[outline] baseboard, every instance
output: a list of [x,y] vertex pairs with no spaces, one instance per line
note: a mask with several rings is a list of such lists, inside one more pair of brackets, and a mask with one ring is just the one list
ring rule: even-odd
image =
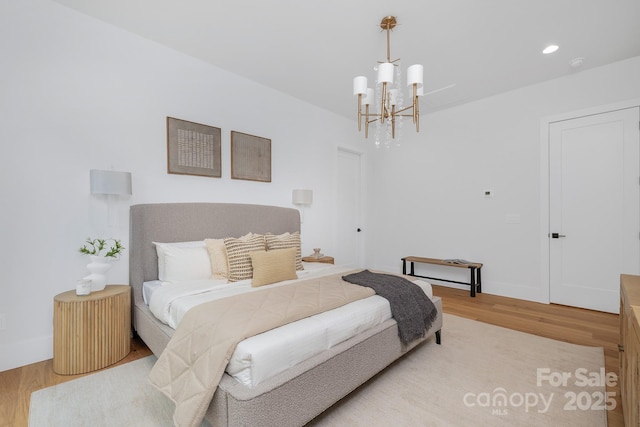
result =
[[3,346],[0,356],[0,372],[16,368],[45,360],[52,359],[53,355],[53,336],[50,335]]
[[482,288],[483,293],[530,301],[535,302],[549,304],[548,293],[538,287],[525,286],[511,283],[496,282],[490,281],[485,282],[483,279]]

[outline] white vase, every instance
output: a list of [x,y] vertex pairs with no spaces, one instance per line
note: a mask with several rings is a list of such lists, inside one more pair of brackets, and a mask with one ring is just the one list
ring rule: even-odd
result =
[[107,283],[106,273],[112,266],[112,258],[97,256],[90,256],[91,262],[86,266],[90,273],[89,275],[84,277],[83,280],[89,280],[91,283],[91,292],[104,290]]

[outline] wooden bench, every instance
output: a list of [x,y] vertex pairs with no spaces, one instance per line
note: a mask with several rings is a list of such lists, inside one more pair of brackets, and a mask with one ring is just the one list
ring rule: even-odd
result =
[[[480,293],[482,292],[481,285],[481,269],[483,265],[482,263],[470,262],[455,262],[452,260],[447,260],[419,257],[413,256],[403,257],[403,274],[411,276],[424,278],[460,284],[468,285],[471,287],[470,292],[470,297],[476,297],[476,292]],[[470,279],[469,283],[439,278],[415,275],[414,263],[421,263],[460,268],[465,268],[470,270]],[[410,262],[410,272],[407,274],[407,262]]]

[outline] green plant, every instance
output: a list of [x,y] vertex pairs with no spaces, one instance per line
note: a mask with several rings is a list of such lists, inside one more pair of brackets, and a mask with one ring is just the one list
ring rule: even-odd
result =
[[109,257],[117,259],[121,255],[125,248],[121,243],[120,240],[114,239],[95,239],[87,238],[85,244],[79,248],[79,252],[83,254],[89,255]]

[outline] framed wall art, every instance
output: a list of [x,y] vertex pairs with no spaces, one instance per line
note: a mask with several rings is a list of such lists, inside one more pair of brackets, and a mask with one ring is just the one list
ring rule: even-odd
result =
[[167,116],[167,139],[168,173],[214,177],[221,178],[221,129],[219,128],[174,118]]
[[237,179],[267,182],[271,182],[271,140],[266,138],[246,134],[239,132],[231,131],[231,179]]

